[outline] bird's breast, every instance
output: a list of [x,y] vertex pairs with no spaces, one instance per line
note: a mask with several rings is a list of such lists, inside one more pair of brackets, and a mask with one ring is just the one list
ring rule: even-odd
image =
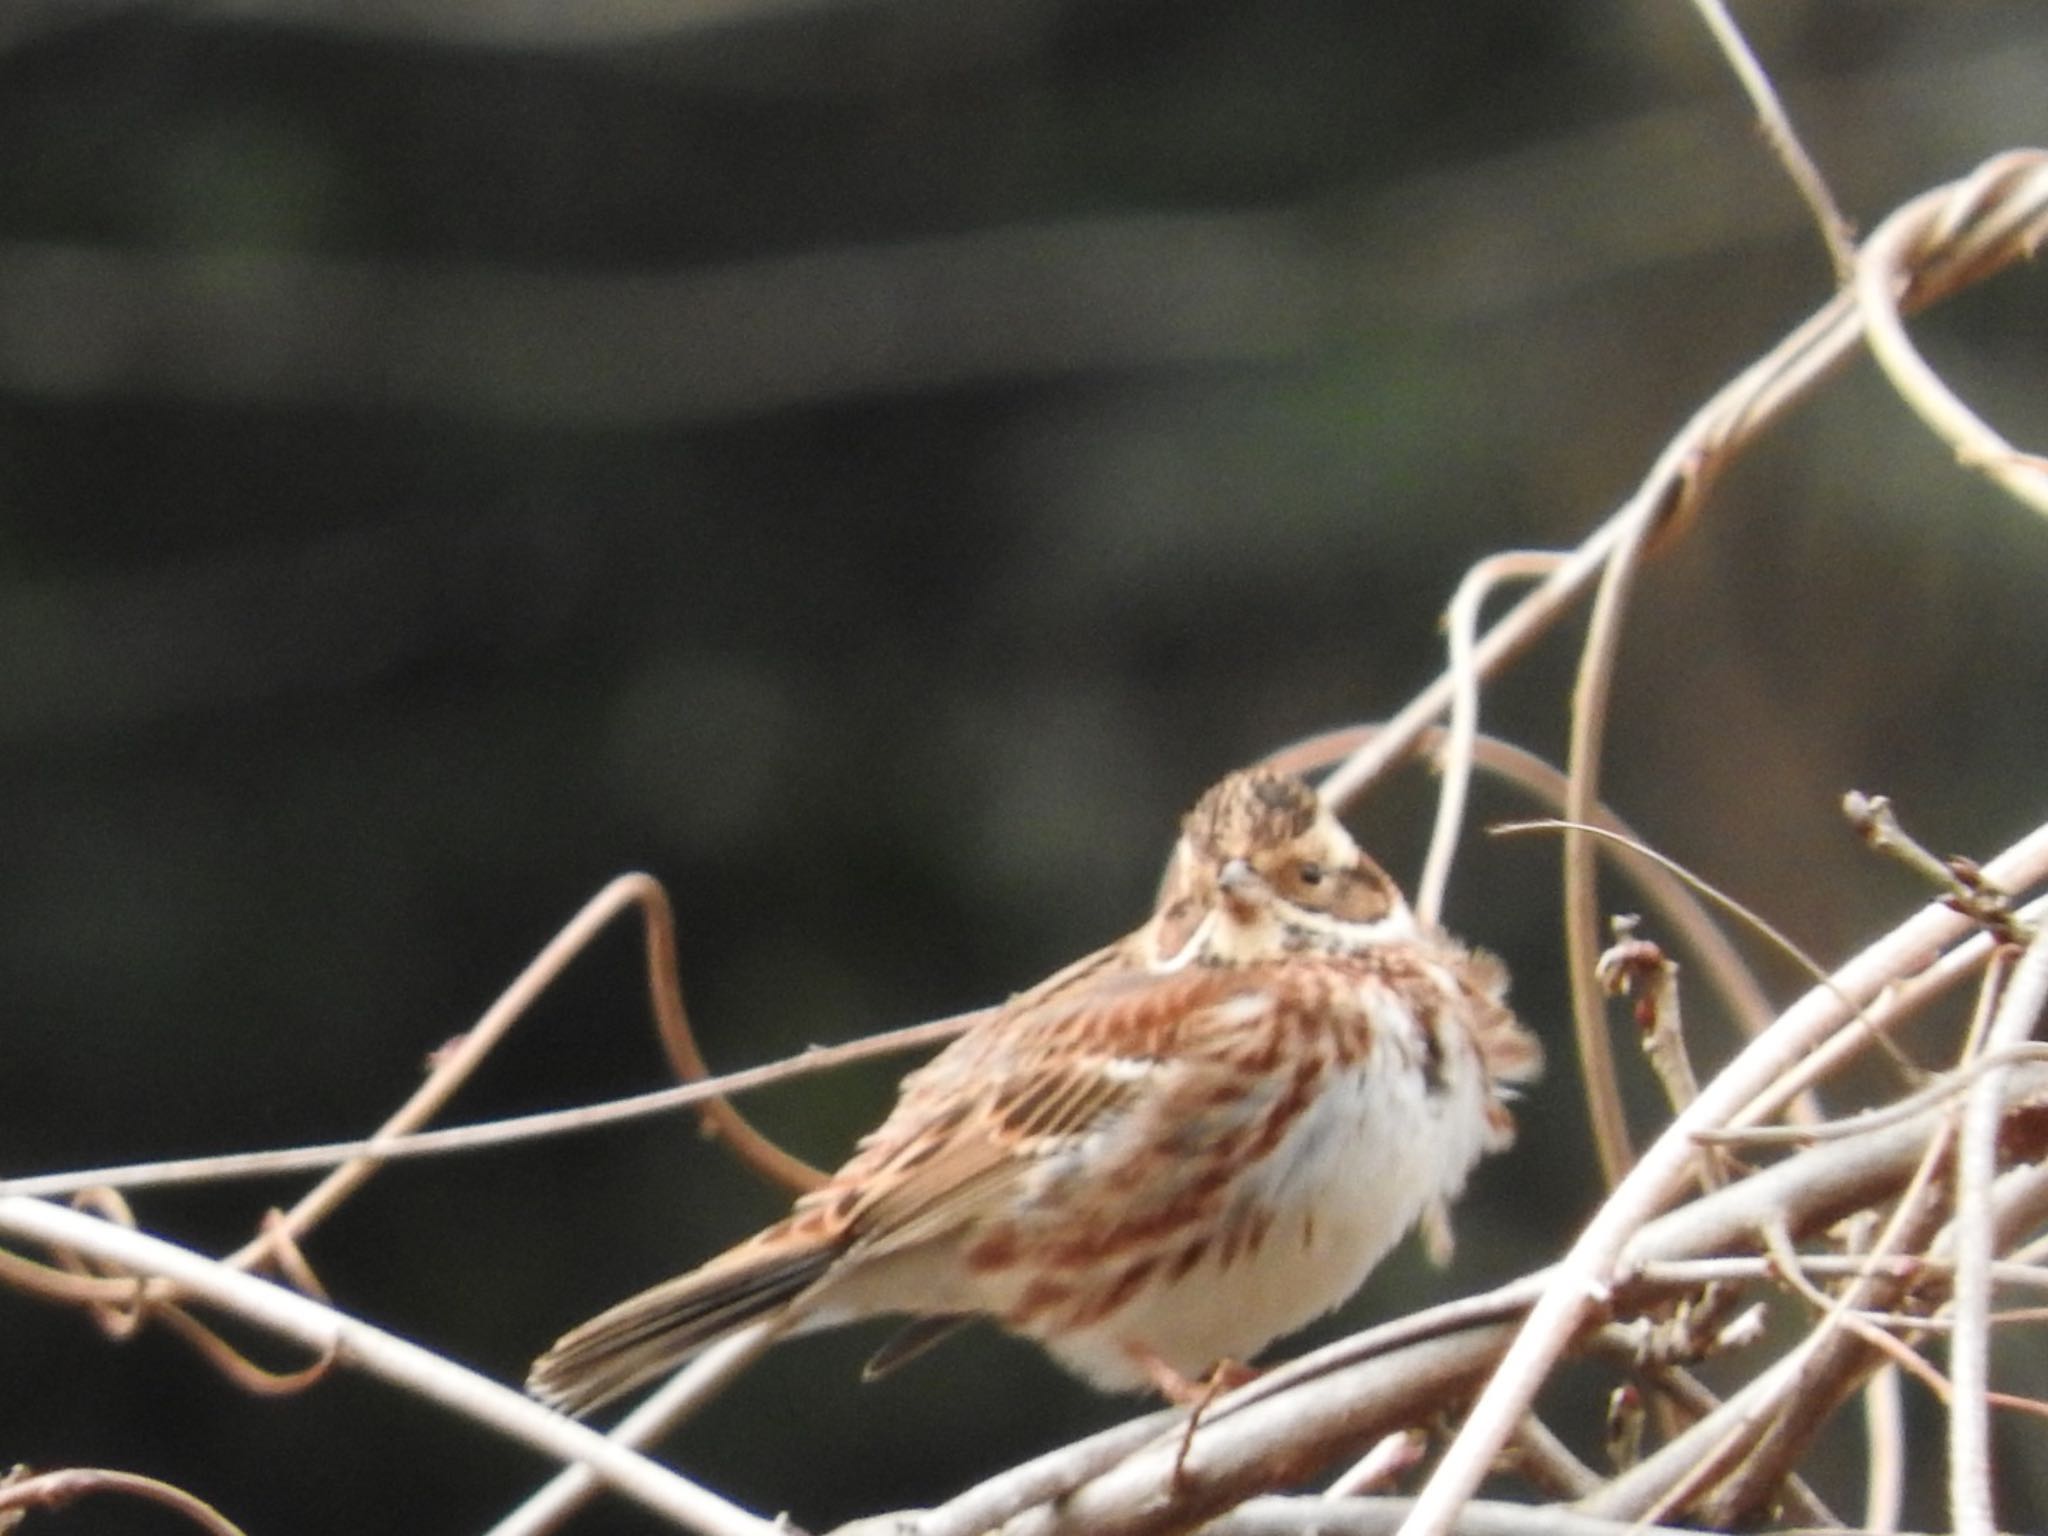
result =
[[1151,1166],[1172,1200],[1136,1203],[1127,1220],[1094,1225],[1087,1242],[1064,1251],[1065,1264],[1010,1291],[1009,1326],[1038,1338],[1081,1374],[1113,1388],[1145,1386],[1142,1368],[1132,1364],[1134,1345],[1192,1377],[1220,1359],[1249,1360],[1269,1343],[1343,1303],[1428,1205],[1455,1193],[1486,1144],[1488,1089],[1471,1043],[1454,1031],[1439,1036],[1395,993],[1373,983],[1354,994],[1347,1024],[1370,1032],[1369,1047],[1343,1050],[1330,1030],[1283,1045],[1256,1085],[1211,1113],[1155,1128],[1158,1139],[1125,1149]]

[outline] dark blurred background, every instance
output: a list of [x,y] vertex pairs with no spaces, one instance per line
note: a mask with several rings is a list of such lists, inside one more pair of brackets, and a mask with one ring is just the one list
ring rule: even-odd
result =
[[[1137,920],[1181,808],[1218,772],[1313,729],[1390,714],[1439,667],[1438,613],[1465,567],[1492,549],[1573,543],[1621,498],[1694,405],[1827,295],[1821,246],[1689,7],[1019,0],[238,0],[178,5],[5,0],[0,48],[0,1173],[292,1144],[366,1131],[583,899],[619,870],[655,871],[679,903],[685,985],[712,1060],[736,1066],[995,999]],[[1950,463],[1865,366],[1839,381],[1729,477],[1692,536],[1647,572],[1613,719],[1610,795],[1658,843],[1835,957],[1921,898],[1854,848],[1833,807],[1847,786],[1888,791],[1936,846],[1986,853],[2040,819],[2048,530]],[[781,1203],[676,1119],[389,1172],[316,1238],[311,1257],[342,1304],[507,1379],[571,1321],[749,1232]],[[242,1397],[161,1333],[112,1348],[78,1317],[0,1291],[0,1462],[113,1464],[186,1484],[256,1533],[480,1529],[542,1474],[538,1461],[362,1378],[278,1404]],[[716,1489],[810,1525],[925,1502],[1127,1411],[992,1335],[862,1390],[868,1333],[786,1347],[666,1449]],[[1864,223],[2001,148],[2048,139],[2048,14],[2028,0],[1787,0],[1743,15],[1846,208]],[[1339,1320],[1353,1324],[1541,1261],[1595,1198],[1565,1046],[1551,847],[1475,839],[1452,895],[1453,925],[1506,955],[1558,1065],[1528,1106],[1523,1146],[1477,1178],[1448,1278],[1404,1251]],[[457,1119],[576,1103],[661,1082],[630,932],[581,962],[459,1103]],[[2022,446],[2048,443],[2042,283],[2019,274],[1921,323],[1932,357]],[[778,1090],[752,1106],[775,1134],[827,1161],[883,1109],[900,1062]],[[1488,725],[1555,755],[1563,738],[1571,642],[1557,637],[1487,699]],[[225,1249],[297,1184],[141,1196],[145,1225]],[[1430,800],[1414,774],[1356,818],[1394,868],[1413,878]],[[100,1505],[45,1521],[52,1530],[167,1530],[168,1519]],[[2038,1527],[2048,1503],[2014,1447],[2005,1522]],[[1557,1413],[1581,1443],[1594,1430],[1592,1390]],[[1708,1066],[1729,1049],[1703,1004],[1695,1031]],[[2043,1390],[2022,1334],[2008,1386]],[[652,1529],[614,1504],[590,1528]],[[1820,1475],[1855,1510],[1848,1462]]]

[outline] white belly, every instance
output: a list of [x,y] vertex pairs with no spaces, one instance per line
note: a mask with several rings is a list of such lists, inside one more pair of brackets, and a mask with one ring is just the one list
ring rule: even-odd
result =
[[[1443,1062],[1443,1082],[1433,1089],[1399,1052],[1381,1050],[1328,1084],[1270,1155],[1246,1173],[1225,1208],[1222,1230],[1241,1222],[1245,1242],[1214,1241],[1205,1257],[1175,1281],[1148,1286],[1100,1323],[1043,1341],[1077,1372],[1109,1388],[1141,1388],[1150,1381],[1130,1348],[1135,1345],[1193,1379],[1222,1358],[1247,1363],[1270,1343],[1346,1301],[1431,1202],[1455,1196],[1487,1142],[1486,1090],[1477,1061],[1462,1051]],[[1250,1240],[1256,1213],[1271,1212],[1255,1243]]]

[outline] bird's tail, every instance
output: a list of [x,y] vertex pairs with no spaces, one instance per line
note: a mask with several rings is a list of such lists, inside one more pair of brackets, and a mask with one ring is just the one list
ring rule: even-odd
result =
[[568,1332],[534,1362],[525,1386],[532,1395],[568,1414],[581,1415],[675,1368],[700,1349],[796,1300],[825,1274],[840,1253],[835,1243],[765,1245],[757,1241],[629,1298]]

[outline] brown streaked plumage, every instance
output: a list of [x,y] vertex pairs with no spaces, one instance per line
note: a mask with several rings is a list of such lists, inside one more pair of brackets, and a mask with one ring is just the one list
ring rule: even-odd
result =
[[787,1218],[695,1270],[631,1298],[570,1332],[534,1364],[528,1389],[570,1412],[584,1412],[668,1371],[715,1339],[761,1318],[797,1332],[892,1312],[917,1319],[870,1367],[900,1364],[963,1318],[982,1315],[1040,1343],[1077,1374],[1107,1389],[1145,1388],[1244,1358],[1340,1303],[1419,1217],[1440,1235],[1444,1208],[1479,1157],[1513,1138],[1505,1085],[1535,1075],[1541,1052],[1503,1003],[1506,976],[1495,961],[1416,921],[1395,886],[1298,779],[1257,769],[1227,776],[1188,813],[1152,918],[1136,932],[1021,993],[903,1081],[895,1108],[827,1184],[800,1199]]

